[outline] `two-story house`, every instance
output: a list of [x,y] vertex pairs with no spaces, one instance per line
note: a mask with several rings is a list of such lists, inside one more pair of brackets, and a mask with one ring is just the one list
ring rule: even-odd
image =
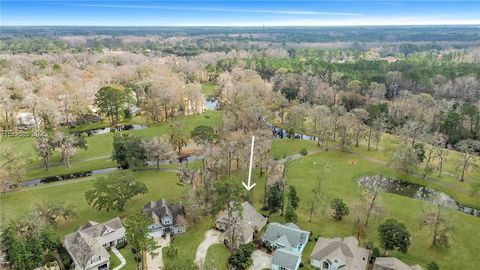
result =
[[298,226],[292,223],[282,224],[274,222],[269,224],[262,239],[265,245],[273,251],[272,268],[274,270],[296,270],[299,268],[301,261],[301,256],[304,249],[308,242],[309,232],[301,230]]
[[163,236],[167,234],[173,234],[173,235],[186,232],[187,224],[185,217],[184,207],[179,204],[169,204],[165,199],[161,199],[156,201],[151,201],[145,204],[143,211],[148,218],[152,218],[154,222],[149,226],[150,231],[150,235],[155,238]]
[[110,266],[108,249],[124,242],[125,241],[125,229],[120,219],[118,217],[102,223],[98,223],[91,221],[87,222],[84,226],[77,231],[66,236],[63,241],[63,245],[71,257],[75,266],[75,270],[100,270],[109,269]]

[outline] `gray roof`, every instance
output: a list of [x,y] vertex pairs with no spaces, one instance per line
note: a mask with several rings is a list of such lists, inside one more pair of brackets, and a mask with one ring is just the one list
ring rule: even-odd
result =
[[294,223],[284,225],[274,222],[269,224],[265,233],[263,237],[263,241],[267,241],[273,244],[277,244],[283,247],[286,242],[285,237],[289,244],[291,248],[296,248],[300,243],[305,246],[308,240],[309,232],[298,229],[298,225],[297,227]]
[[375,260],[373,269],[376,270],[423,270],[423,268],[418,265],[410,266],[409,266],[400,260],[394,257],[379,257]]
[[[251,237],[255,231],[255,230],[260,231],[266,224],[267,218],[260,214],[249,202],[244,202],[241,204],[242,208],[242,214],[241,219],[237,226],[237,231],[236,233],[240,232],[241,236],[245,239],[247,239]],[[223,223],[227,225],[229,224],[228,217],[226,212],[222,211],[217,218],[215,222]],[[226,232],[227,236],[230,232],[229,227]]]
[[143,210],[147,217],[153,218],[156,224],[161,224],[160,220],[165,216],[170,216],[173,220],[173,225],[181,224],[186,226],[186,221],[185,217],[184,208],[181,204],[169,204],[166,199],[161,199],[156,201],[151,201],[144,205],[144,210]]
[[73,233],[66,235],[64,239],[63,243],[65,247],[70,253],[74,258],[73,258],[76,262],[80,262],[80,253],[84,254],[88,254],[90,257],[94,255],[100,255],[108,258],[109,254],[98,240],[106,231],[115,231],[120,229],[124,229],[123,225],[120,219],[117,217],[102,223],[98,223],[91,221],[89,221],[77,231]]
[[370,251],[364,248],[358,247],[358,240],[351,236],[343,239],[337,238],[332,238],[332,239],[320,237],[317,242],[309,258],[320,261],[329,261],[337,264],[342,267],[343,270],[365,270],[367,266],[370,254]]
[[298,264],[301,259],[301,255],[300,253],[293,250],[291,250],[287,248],[282,248],[275,251],[273,256],[272,263],[272,264],[285,267],[285,268],[290,269],[296,269]]

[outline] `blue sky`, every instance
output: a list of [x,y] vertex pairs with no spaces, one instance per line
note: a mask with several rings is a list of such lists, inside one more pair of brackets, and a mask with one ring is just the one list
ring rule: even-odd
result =
[[114,26],[266,26],[302,26],[347,25],[402,25],[445,24],[480,24],[480,1],[370,1],[277,1],[124,1],[120,0],[112,1],[78,1],[60,0],[46,1],[0,0],[0,25],[91,25]]

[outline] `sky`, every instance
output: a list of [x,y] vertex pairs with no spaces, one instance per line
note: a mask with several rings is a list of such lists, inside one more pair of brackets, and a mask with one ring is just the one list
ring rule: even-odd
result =
[[336,26],[359,25],[447,25],[470,24],[480,25],[480,0],[434,1],[435,0],[413,1],[404,0],[400,1],[362,1],[358,0],[336,1],[284,1],[280,0],[260,1],[130,1],[118,0],[102,1],[38,0],[34,1],[18,0],[0,0],[0,25],[4,26],[13,25],[66,25],[73,26],[77,25],[102,26]]

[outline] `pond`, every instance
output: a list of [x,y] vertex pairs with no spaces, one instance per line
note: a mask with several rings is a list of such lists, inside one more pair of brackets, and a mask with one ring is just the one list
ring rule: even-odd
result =
[[87,130],[79,132],[73,132],[73,134],[75,134],[79,135],[83,133],[85,133],[89,136],[91,136],[105,134],[112,132],[120,131],[133,130],[139,130],[147,128],[149,126],[141,125],[137,125],[133,124],[135,125],[122,125],[111,127],[100,128]]
[[20,182],[9,186],[10,189],[20,187],[25,187],[36,186],[41,184],[45,184],[55,182],[69,180],[96,175],[108,173],[119,169],[116,167],[112,167],[103,169],[87,171],[71,173],[69,174],[59,175],[41,178],[37,178],[26,181]]
[[205,97],[204,105],[207,110],[217,110],[218,108],[218,100],[216,98],[212,97],[207,97],[206,99]]
[[[381,191],[391,193],[411,198],[431,202],[439,202],[446,207],[453,209],[457,211],[475,216],[480,218],[480,210],[472,208],[462,205],[446,194],[432,188],[401,180],[383,177],[381,184]],[[358,184],[364,187],[368,188],[378,184],[378,177],[374,176],[366,176],[358,179]]]

